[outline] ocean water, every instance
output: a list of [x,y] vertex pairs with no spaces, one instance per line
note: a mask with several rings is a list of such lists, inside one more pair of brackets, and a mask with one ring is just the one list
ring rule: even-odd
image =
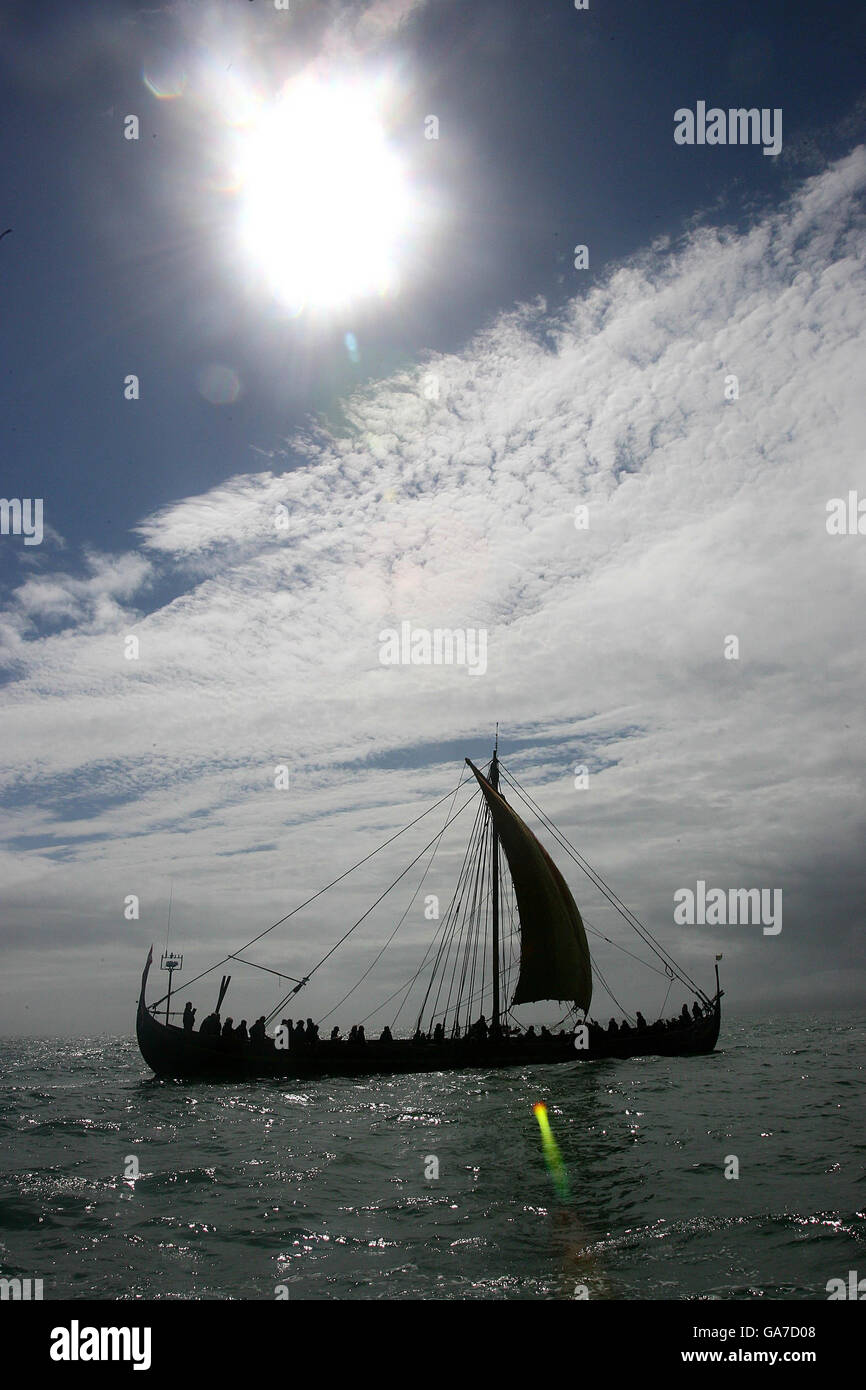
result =
[[[154,1081],[131,1039],[4,1040],[0,1073],[0,1275],[43,1279],[44,1299],[561,1299],[585,1292],[593,1299],[827,1299],[826,1281],[866,1268],[866,1135],[864,1125],[865,1015],[723,1019],[719,1049],[707,1058],[642,1060],[315,1083],[180,1084]],[[533,1103],[544,1100],[563,1163],[567,1192],[558,1191],[545,1162]],[[738,1159],[739,1178],[724,1177],[729,1155]]]

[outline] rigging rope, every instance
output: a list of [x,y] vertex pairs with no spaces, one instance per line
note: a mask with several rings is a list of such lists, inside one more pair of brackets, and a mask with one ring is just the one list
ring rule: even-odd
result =
[[306,984],[309,980],[369,915],[414,865],[452,822],[458,818],[474,798],[477,793],[473,791],[457,812],[449,816],[441,830],[419,852],[383,892],[316,964],[303,979],[281,1002],[266,1019],[266,1023],[270,1021],[284,1004]]
[[624,1007],[617,999],[607,982],[599,967],[595,963],[594,970],[605,990],[618,1009],[624,1014],[631,1024],[635,1024],[635,1019]]
[[[320,1018],[317,1022],[319,1026],[333,1015],[369,975],[403,924],[432,866],[448,821],[446,816],[446,821],[436,838],[430,858],[403,914],[389,937],[363,975],[331,1010]],[[463,780],[463,771],[460,781],[455,789],[449,810],[449,817]]]
[[[464,856],[454,893],[441,926],[428,947],[418,968],[406,987],[406,994],[393,1020],[392,1027],[396,1027],[399,1016],[406,1004],[413,985],[423,969],[432,948],[441,932],[442,936],[436,955],[431,976],[431,983],[436,974],[440,961],[445,951],[446,960],[456,919],[457,905],[462,896],[465,872],[472,860],[473,849],[483,818],[483,812],[480,804]],[[395,994],[402,992],[404,986],[400,986]]]
[[500,769],[505,775],[509,783],[525,803],[538,815],[539,819],[612,905],[658,957],[664,963],[670,965],[682,983],[686,984],[696,995],[709,1003],[709,997],[674,960],[630,909],[622,902],[597,871],[593,869],[567,838],[546,815],[510,772],[500,762]]
[[[231,960],[294,982],[294,988],[281,998],[266,1020],[270,1022],[313,976],[432,847],[430,858],[401,918],[367,970],[335,1006],[319,1020],[320,1024],[332,1016],[369,976],[403,924],[431,868],[445,832],[480,792],[476,787],[455,813],[454,808],[466,770],[462,769],[457,786],[341,874],[242,946],[187,982],[193,984]],[[449,1016],[456,982],[453,1029],[459,1026],[464,1007],[466,1027],[470,1025],[473,1001],[488,988],[486,966],[491,889],[483,892],[490,849],[491,821],[482,797],[453,895],[441,927],[437,929],[415,974],[365,1017],[365,1023],[401,993],[405,993],[394,1019],[394,1027],[433,951],[433,965],[416,1023],[419,1029],[438,976],[430,1019]],[[302,979],[246,959],[242,954],[327,892],[451,798],[444,825],[372,904]],[[647,968],[669,978],[663,1013],[675,977],[709,1004],[709,998],[565,836],[503,764],[499,769],[520,800],[526,805],[660,962],[662,969],[607,936],[589,922],[587,930]],[[509,897],[505,875],[500,881],[500,907],[510,910],[511,932],[501,942],[510,946],[506,962],[504,950],[500,958],[500,985],[504,981],[507,1001],[514,964],[515,908],[513,882]],[[595,961],[592,969],[616,1007],[632,1022],[632,1018],[617,999]],[[451,965],[444,1012],[439,1010],[439,1002]],[[481,952],[480,989],[475,988],[479,948]],[[149,1007],[154,1010],[168,998],[164,995]],[[505,1013],[513,1017],[506,1002]]]
[[666,966],[662,969],[632,952],[617,942],[605,935],[585,918],[582,918],[585,928],[608,944],[628,955],[655,973],[669,977],[671,973],[670,967]]
[[[290,912],[257,935],[240,948],[240,952],[244,952],[258,941],[296,914],[368,861],[455,794],[449,792],[429,807],[417,817],[367,855],[338,876]],[[187,988],[232,959],[237,959],[237,953],[231,953],[186,983]],[[156,1008],[168,997],[165,995],[150,1006],[151,1010]],[[463,771],[455,791],[459,789],[463,779]]]

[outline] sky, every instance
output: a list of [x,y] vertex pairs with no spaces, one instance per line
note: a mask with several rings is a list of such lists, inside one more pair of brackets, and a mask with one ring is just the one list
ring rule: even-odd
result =
[[[130,1033],[143,958],[152,942],[184,952],[182,983],[241,946],[444,797],[449,800],[256,948],[259,963],[301,977],[440,830],[467,757],[486,763],[499,722],[501,760],[672,954],[709,990],[717,954],[731,1010],[836,1009],[863,1002],[863,607],[866,542],[864,252],[866,13],[856,4],[569,4],[564,0],[292,0],[287,10],[255,0],[112,4],[5,5],[0,26],[0,288],[2,498],[42,500],[41,540],[8,523],[0,536],[2,753],[0,1033]],[[413,975],[432,935],[423,895],[449,901],[470,827],[470,808],[443,837],[420,890],[411,870],[303,992],[303,1013],[322,1016],[369,966],[405,911],[398,935],[338,1021],[347,1028]],[[780,926],[675,922],[675,894],[698,885],[782,894]],[[782,145],[676,142],[677,111],[773,112]],[[382,634],[404,625],[484,637],[473,664],[385,663]],[[597,959],[617,998],[651,1016],[662,1007],[667,983],[601,941]],[[253,1018],[278,1002],[275,978],[237,968],[229,1012]],[[554,850],[587,921],[635,946],[578,870]],[[190,991],[201,1017],[212,1008],[220,971]],[[597,985],[593,1014],[617,1012]]]

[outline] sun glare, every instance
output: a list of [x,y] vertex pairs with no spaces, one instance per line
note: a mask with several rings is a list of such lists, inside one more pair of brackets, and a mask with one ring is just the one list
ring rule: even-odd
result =
[[279,301],[296,310],[306,306],[337,307],[368,295],[392,293],[397,287],[397,250],[408,216],[408,197],[399,161],[389,148],[373,91],[355,85],[306,79],[292,84],[250,135],[243,163],[241,229],[244,247]]

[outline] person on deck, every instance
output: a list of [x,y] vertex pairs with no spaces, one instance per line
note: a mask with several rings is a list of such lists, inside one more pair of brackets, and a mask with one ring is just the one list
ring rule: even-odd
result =
[[348,1041],[351,1043],[356,1043],[358,1040],[358,1030],[357,1025],[353,1025],[350,1031]]
[[182,1019],[184,1031],[189,1032],[193,1030],[194,1021],[196,1010],[192,1007],[191,1002],[188,1001],[185,1006]]
[[292,1043],[293,1047],[303,1049],[307,1042],[303,1020],[298,1020],[293,1032]]
[[318,1042],[318,1026],[311,1018],[307,1018],[307,1023],[306,1034],[307,1042],[310,1047],[315,1047]]
[[266,1038],[265,1021],[265,1015],[258,1018],[252,1025],[249,1031],[250,1040],[258,1047],[263,1046]]
[[684,1025],[688,1025],[691,1023],[691,1019],[687,1003],[684,1003],[681,1010],[680,1019]]
[[692,1012],[694,1019],[696,1022],[701,1020],[703,1016],[703,1011],[699,1003],[696,1000],[693,1005]]
[[385,1025],[378,1040],[383,1043],[393,1043],[393,1038],[389,1026]]
[[233,1025],[233,1018],[228,1016],[222,1027],[221,1036],[225,1039],[231,1038],[234,1032]]
[[246,1020],[243,1018],[234,1033],[235,1038],[244,1043],[249,1042]]
[[366,1043],[365,1031],[363,1025],[359,1025],[358,1028],[357,1037],[356,1041],[362,1045]]
[[489,1031],[487,1022],[485,1016],[481,1015],[478,1021],[473,1026],[472,1033],[475,1038],[486,1041],[488,1037]]
[[646,1021],[639,1009],[636,1013],[637,1030],[642,1032],[647,1030],[647,1026]]
[[607,1033],[615,1034],[619,1032],[619,1028],[615,1020],[611,1018],[608,1025]]
[[335,1025],[332,1029],[330,1037],[330,1041],[333,1042],[342,1041],[339,1026]]
[[444,1025],[440,1022],[434,1027],[433,1040],[434,1043],[440,1043],[444,1042]]

